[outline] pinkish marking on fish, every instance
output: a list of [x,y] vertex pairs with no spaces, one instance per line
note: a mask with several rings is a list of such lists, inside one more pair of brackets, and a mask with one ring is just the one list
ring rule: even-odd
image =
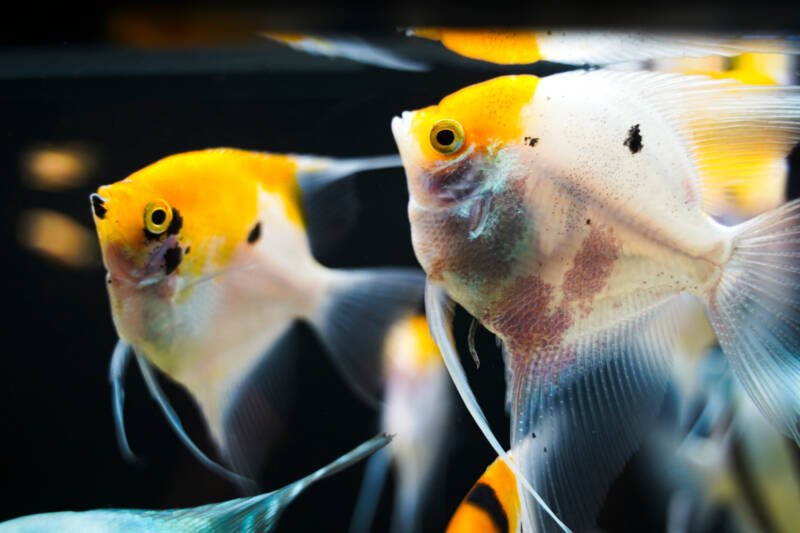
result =
[[601,227],[593,227],[590,233],[583,241],[580,249],[574,258],[572,268],[565,272],[562,283],[562,289],[566,302],[576,302],[583,316],[587,316],[592,310],[592,302],[594,298],[606,285],[614,269],[614,265],[620,254],[621,244],[613,235],[613,228],[606,226]]

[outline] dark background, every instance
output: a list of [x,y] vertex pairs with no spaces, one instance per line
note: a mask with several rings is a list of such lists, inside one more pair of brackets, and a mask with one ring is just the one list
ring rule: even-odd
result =
[[[17,235],[20,214],[31,206],[63,212],[92,229],[87,194],[171,153],[225,145],[254,150],[345,156],[393,153],[395,148],[388,125],[394,114],[428,105],[466,85],[510,72],[552,73],[559,66],[499,67],[456,57],[433,42],[406,38],[394,32],[397,25],[442,23],[503,24],[655,25],[680,29],[799,29],[798,9],[770,3],[737,10],[702,3],[649,9],[639,3],[624,10],[582,1],[574,9],[549,3],[519,10],[469,10],[411,3],[345,10],[327,5],[262,8],[242,6],[222,17],[210,6],[204,7],[225,31],[206,33],[207,23],[186,23],[188,8],[70,6],[7,21],[0,44],[0,188],[4,268],[4,352],[0,360],[0,443],[0,520],[37,512],[113,507],[157,509],[200,505],[239,496],[233,487],[204,469],[177,440],[145,390],[137,370],[127,380],[126,424],[133,449],[148,460],[139,468],[124,463],[117,449],[112,423],[107,368],[115,337],[99,260],[84,270],[67,268],[21,247]],[[287,430],[274,450],[265,487],[276,488],[314,470],[377,432],[377,413],[359,402],[340,380],[314,337],[301,325],[295,407]],[[328,266],[415,265],[406,216],[407,191],[401,169],[362,174],[356,178],[362,204],[357,223],[335,252],[319,259]],[[252,36],[255,27],[361,32],[409,57],[433,62],[435,69],[424,73],[397,72],[304,55]],[[425,520],[425,531],[441,531],[461,498],[495,456],[457,399],[447,438],[443,473],[436,481]],[[313,486],[290,506],[278,527],[279,531],[346,530],[364,469],[359,465]],[[84,187],[63,192],[36,191],[24,186],[22,156],[30,147],[79,142],[95,155],[95,165]],[[613,489],[599,522],[608,531],[642,531],[663,527],[659,497],[629,468]],[[464,360],[473,385],[498,435],[507,435],[502,364],[489,333],[478,333],[481,370]],[[164,383],[191,436],[206,450],[212,449],[190,398],[178,387]],[[390,479],[373,530],[387,530],[392,492]],[[151,26],[150,41],[119,29],[127,19]],[[460,312],[455,333],[464,340],[469,320]],[[797,180],[790,180],[790,197],[797,196]]]

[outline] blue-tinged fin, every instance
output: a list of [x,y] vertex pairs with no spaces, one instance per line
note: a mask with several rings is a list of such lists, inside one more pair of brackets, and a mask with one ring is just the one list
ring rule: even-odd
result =
[[420,270],[408,268],[373,268],[375,269],[331,270],[325,300],[315,314],[309,318],[313,326],[337,367],[356,394],[369,403],[378,405],[383,385],[383,360],[384,346],[389,329],[401,318],[417,313],[422,301],[425,276]]
[[290,34],[279,32],[261,32],[262,36],[284,44],[296,50],[315,55],[321,55],[333,58],[344,58],[364,64],[395,70],[412,71],[429,71],[428,65],[402,57],[391,51],[370,43],[356,36],[350,35],[326,35]]
[[707,293],[705,303],[710,321],[722,347],[743,387],[763,415],[780,431],[800,444],[800,200],[796,200],[732,228],[731,256],[722,267],[717,286]]
[[[535,353],[506,353],[508,399],[511,412],[511,440],[515,459],[533,486],[551,506],[554,512],[571,528],[581,532],[592,528],[607,491],[654,422],[666,388],[679,325],[678,315],[687,302],[688,296],[654,296],[631,295],[621,306],[628,318],[612,320],[608,326],[590,328],[575,324],[574,335]],[[534,531],[557,531],[552,519],[523,501],[523,523],[535,525]]]
[[385,480],[391,461],[391,455],[387,449],[383,449],[372,456],[368,462],[351,522],[349,533],[369,533],[380,498]]
[[[302,192],[302,204],[309,241],[313,255],[317,258],[323,257],[334,248],[355,224],[359,209],[355,179],[344,179],[361,172],[385,169],[398,168],[402,166],[399,155],[391,155],[336,159],[332,158],[309,156],[293,156],[293,160],[297,163],[297,177],[299,186]],[[398,178],[402,178],[402,173],[398,171]]]
[[515,475],[518,482],[534,499],[543,513],[547,514],[558,527],[565,532],[571,533],[571,529],[556,515],[547,502],[531,484],[520,468],[519,463],[513,462],[492,431],[484,414],[471,389],[456,349],[452,333],[452,324],[454,312],[454,303],[447,294],[443,286],[428,279],[425,292],[425,308],[431,334],[442,354],[443,360],[466,407],[493,449]]
[[56,531],[68,533],[131,533],[135,532],[168,533],[223,532],[228,533],[245,532],[250,533],[270,531],[276,524],[282,511],[307,487],[319,480],[342,470],[359,461],[383,447],[392,439],[386,435],[379,435],[370,440],[317,471],[285,487],[269,493],[193,508],[161,511],[143,510],[101,510],[82,512],[67,512],[32,515],[0,523],[0,533],[32,533]]

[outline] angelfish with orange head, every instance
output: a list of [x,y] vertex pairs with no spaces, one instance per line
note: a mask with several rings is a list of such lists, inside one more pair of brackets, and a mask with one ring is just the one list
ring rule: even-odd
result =
[[[395,321],[418,306],[422,296],[422,274],[412,269],[329,270],[312,257],[306,205],[321,206],[312,196],[320,197],[332,181],[362,170],[397,166],[395,156],[340,160],[306,156],[291,156],[226,149],[212,149],[169,156],[114,184],[102,187],[90,197],[105,266],[113,319],[120,338],[111,366],[118,434],[123,451],[131,455],[122,427],[122,376],[132,347],[149,388],[183,441],[205,465],[240,482],[258,472],[267,442],[275,429],[274,397],[286,386],[278,367],[287,363],[282,355],[290,325],[299,320],[310,324],[353,389],[364,398],[377,399],[381,378],[381,354],[384,334]],[[191,442],[159,387],[151,364],[188,389],[201,408],[212,437],[234,473],[213,462]]]
[[[415,252],[427,274],[426,309],[432,332],[464,402],[500,457],[507,459],[471,391],[453,343],[450,322],[455,301],[501,339],[505,356],[512,448],[533,433],[537,437],[509,465],[527,494],[521,501],[524,530],[589,530],[610,484],[620,472],[659,408],[686,306],[701,303],[735,373],[763,415],[778,429],[800,443],[800,279],[795,263],[800,253],[800,202],[792,202],[731,227],[716,219],[730,206],[720,168],[746,166],[756,160],[785,158],[800,137],[800,87],[754,86],[702,76],[596,70],[564,73],[541,79],[531,76],[505,76],[457,91],[436,105],[395,117],[391,126],[405,166],[410,194],[409,215]],[[753,180],[774,180],[784,166],[751,164]]]

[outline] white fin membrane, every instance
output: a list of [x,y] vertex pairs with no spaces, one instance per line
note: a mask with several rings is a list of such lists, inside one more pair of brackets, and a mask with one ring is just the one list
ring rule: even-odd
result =
[[[508,396],[511,413],[511,441],[517,463],[526,477],[562,520],[578,532],[592,528],[607,491],[654,421],[663,398],[669,376],[678,328],[677,314],[689,296],[674,296],[654,301],[649,297],[641,298],[634,294],[621,307],[635,312],[626,314],[630,317],[600,329],[575,326],[575,336],[533,353],[507,353]],[[535,525],[534,530],[541,532],[557,531],[557,527],[548,516],[528,505],[522,505],[529,515],[522,522]],[[517,452],[518,445],[526,439],[531,441]]]
[[454,304],[448,296],[444,287],[427,279],[425,294],[425,307],[431,334],[442,354],[445,364],[466,407],[489,443],[498,455],[515,475],[519,484],[530,493],[540,507],[564,532],[571,533],[571,529],[559,519],[540,495],[531,485],[517,463],[512,462],[508,454],[500,444],[490,427],[487,420],[470,387],[455,346],[452,333],[452,324],[454,309]]
[[310,319],[322,342],[332,356],[334,363],[357,395],[370,404],[378,405],[383,382],[383,362],[384,344],[387,332],[400,318],[416,312],[422,301],[424,274],[419,270],[407,268],[374,268],[376,269],[336,270],[329,271],[331,275],[331,289],[327,291],[326,300],[316,314]]
[[742,385],[761,413],[780,431],[800,443],[800,199],[733,227],[732,254],[724,265],[716,288],[707,295],[706,304],[709,319],[722,347]]

